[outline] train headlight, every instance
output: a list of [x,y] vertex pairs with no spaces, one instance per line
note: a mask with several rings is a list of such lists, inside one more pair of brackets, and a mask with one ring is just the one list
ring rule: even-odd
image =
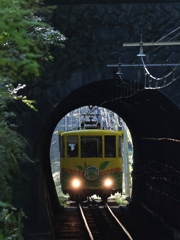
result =
[[108,188],[112,187],[113,183],[113,180],[109,178],[108,178],[104,180],[104,185],[107,189]]
[[81,181],[78,179],[76,178],[72,180],[72,186],[73,188],[78,189],[81,185]]

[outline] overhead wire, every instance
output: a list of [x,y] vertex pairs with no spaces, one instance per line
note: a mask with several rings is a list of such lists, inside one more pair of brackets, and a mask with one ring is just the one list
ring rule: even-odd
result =
[[[147,82],[145,78],[145,89],[158,89],[163,88],[168,86],[178,79],[179,79],[179,77],[175,78],[174,77],[167,83],[166,84],[166,79],[172,75],[174,73],[178,66],[175,66],[172,71],[169,72],[169,73],[162,77],[161,78],[155,77],[151,74],[150,73],[142,57],[141,58],[141,59],[145,72],[148,76],[150,78],[156,81],[163,81],[163,82],[162,86],[155,86],[153,87],[149,85],[150,86],[146,86]],[[157,42],[159,42],[163,40],[180,29],[180,27],[178,27],[172,31],[156,41]],[[176,35],[170,38],[167,42],[169,42],[171,41],[180,35],[180,30]],[[150,52],[149,54],[153,53],[153,52],[162,47],[162,46],[163,45],[159,46]],[[156,83],[155,85],[157,85]],[[151,83],[152,85],[152,82]]]

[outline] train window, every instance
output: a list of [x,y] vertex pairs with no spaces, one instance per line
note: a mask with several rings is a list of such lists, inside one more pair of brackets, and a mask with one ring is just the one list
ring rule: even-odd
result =
[[78,136],[68,136],[67,139],[67,157],[77,157],[78,155]]
[[105,136],[105,157],[116,157],[116,136]]
[[122,136],[119,136],[118,143],[118,156],[121,157],[122,157]]
[[102,137],[100,136],[81,136],[81,156],[82,158],[86,158],[90,157],[95,158],[102,157]]

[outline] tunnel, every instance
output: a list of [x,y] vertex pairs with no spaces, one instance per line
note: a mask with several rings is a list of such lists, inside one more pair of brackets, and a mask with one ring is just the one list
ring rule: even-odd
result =
[[52,176],[50,162],[50,149],[51,139],[54,129],[59,121],[68,113],[73,110],[83,106],[90,105],[103,107],[109,109],[119,115],[126,123],[131,133],[134,151],[133,161],[132,184],[132,193],[131,200],[140,204],[144,204],[147,208],[158,214],[165,219],[169,225],[179,228],[180,224],[180,212],[179,199],[180,195],[179,180],[179,175],[180,165],[179,161],[180,127],[180,116],[179,111],[175,105],[165,96],[160,91],[154,90],[146,90],[141,86],[133,86],[133,92],[128,92],[127,85],[122,84],[119,80],[108,79],[95,82],[86,85],[72,92],[63,99],[59,103],[52,111],[44,127],[40,138],[39,151],[41,162],[44,185],[48,212],[51,219],[61,207],[57,196]]

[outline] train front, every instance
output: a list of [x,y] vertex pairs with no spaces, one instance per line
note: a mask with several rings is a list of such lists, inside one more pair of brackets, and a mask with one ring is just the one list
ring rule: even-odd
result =
[[82,201],[95,194],[99,196],[105,201],[111,194],[122,191],[122,146],[122,141],[123,131],[117,131],[98,129],[82,129],[84,130],[71,131],[60,134],[60,153],[61,151],[60,173],[61,187],[64,194],[68,193],[71,199],[77,201]]

